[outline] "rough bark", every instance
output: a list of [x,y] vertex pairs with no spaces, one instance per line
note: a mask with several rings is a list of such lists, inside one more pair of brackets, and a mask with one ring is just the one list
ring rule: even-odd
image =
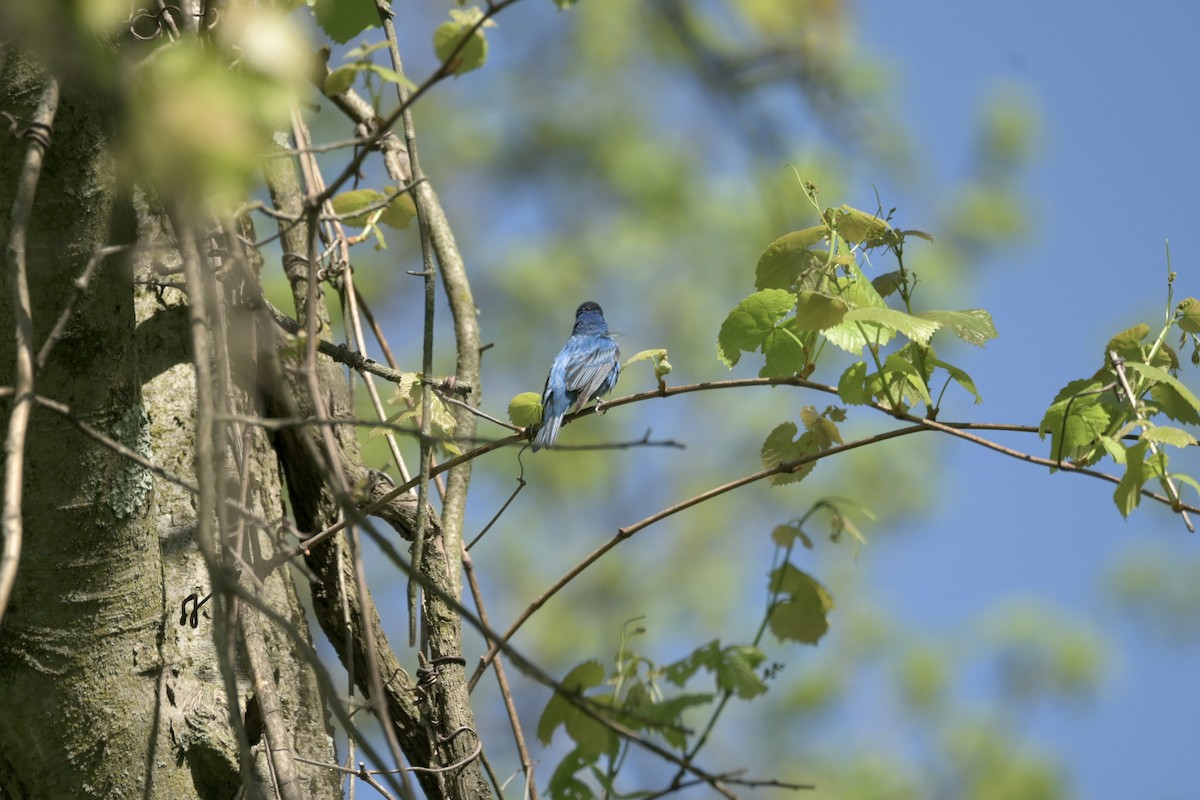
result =
[[[200,798],[232,796],[243,783],[206,605],[191,624],[183,599],[210,591],[210,580],[194,540],[195,509],[192,495],[81,434],[63,418],[39,409],[31,421],[24,502],[25,543],[12,602],[0,628],[0,793],[13,798],[97,797]],[[193,481],[195,388],[182,295],[170,289],[134,291],[134,269],[145,275],[176,260],[168,233],[150,204],[135,205],[119,193],[113,154],[114,105],[66,83],[35,206],[28,256],[36,343],[43,341],[96,246],[135,241],[154,245],[135,256],[109,257],[98,270],[45,369],[37,373],[37,392],[69,406],[73,415],[182,478]],[[299,631],[300,645],[273,623],[262,626],[293,751],[319,761],[334,761],[332,742],[312,669],[304,660],[305,622],[288,570],[275,570],[263,590],[263,602]],[[263,518],[279,519],[281,489],[274,454],[261,430],[245,435],[252,487],[247,503]],[[22,51],[9,47],[0,74],[0,108],[27,119],[42,87],[42,68]],[[22,149],[9,142],[0,148],[0,208],[6,221]],[[306,797],[340,797],[336,772],[301,766],[299,778]],[[255,693],[240,646],[237,656],[238,713],[254,736]],[[6,302],[0,309],[0,383],[12,383],[12,313]],[[247,796],[257,796],[267,780],[261,743],[254,751],[256,778]],[[273,549],[271,533],[250,527],[244,533],[269,558]]]

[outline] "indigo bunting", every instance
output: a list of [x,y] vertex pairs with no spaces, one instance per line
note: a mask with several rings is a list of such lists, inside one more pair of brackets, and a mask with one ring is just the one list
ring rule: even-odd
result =
[[617,382],[619,370],[619,348],[611,337],[600,306],[588,300],[579,306],[572,334],[554,360],[544,388],[542,424],[533,440],[532,450],[553,445],[565,413],[582,409],[591,399],[597,399],[611,391]]

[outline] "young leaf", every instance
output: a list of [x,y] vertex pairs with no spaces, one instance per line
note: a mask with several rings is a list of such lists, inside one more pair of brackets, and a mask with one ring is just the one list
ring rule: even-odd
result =
[[513,397],[508,406],[508,414],[510,422],[521,427],[527,427],[541,421],[542,411],[541,396],[533,392],[523,392]]
[[793,641],[814,645],[828,632],[828,613],[834,609],[833,599],[821,584],[805,572],[787,562],[770,574],[770,590],[780,596],[769,612],[768,623],[773,633],[782,641]]
[[760,370],[759,376],[777,378],[789,377],[804,372],[808,366],[807,350],[803,341],[786,324],[768,332],[761,346],[766,358],[764,365]]
[[947,326],[961,339],[970,344],[981,346],[990,340],[998,337],[991,315],[984,309],[969,309],[960,311],[947,311],[935,310],[920,312],[915,316]]
[[755,285],[756,289],[779,289],[790,290],[795,284],[800,275],[811,269],[819,267],[825,263],[828,254],[809,249],[826,235],[824,226],[817,226],[786,234],[772,242],[764,251],[757,262]]
[[312,4],[315,18],[323,30],[336,42],[344,44],[366,29],[381,25],[378,11],[373,0],[315,0]]
[[1098,379],[1080,379],[1070,383],[1059,392],[1051,406],[1047,410],[1039,427],[1039,437],[1044,438],[1047,432],[1051,434],[1050,459],[1063,461],[1076,459],[1091,452],[1101,435],[1105,434],[1110,418],[1109,410],[1101,403],[1098,391],[1103,385]]
[[1152,441],[1179,447],[1193,446],[1197,444],[1197,439],[1185,430],[1179,428],[1167,426],[1155,426],[1143,431],[1140,437],[1141,441]]
[[1179,380],[1165,370],[1146,364],[1133,361],[1126,361],[1124,366],[1137,372],[1143,377],[1171,387],[1193,410],[1200,411],[1200,399],[1194,394]]
[[870,398],[865,389],[865,381],[867,374],[867,365],[862,361],[857,361],[845,370],[839,379],[837,388],[839,397],[842,401],[852,405],[859,405],[867,403]]
[[856,308],[847,312],[844,318],[845,322],[872,322],[898,331],[913,341],[926,345],[940,326],[940,322],[924,319],[893,308]]
[[1200,301],[1193,297],[1188,297],[1179,303],[1177,307],[1177,313],[1180,315],[1178,321],[1179,328],[1186,333],[1196,334],[1200,332]]
[[[556,692],[548,702],[539,720],[537,732],[540,741],[548,746],[555,731],[560,725],[564,726],[582,754],[595,755],[603,753],[610,745],[611,734],[602,724],[585,713],[561,694]],[[600,685],[605,677],[605,668],[598,661],[590,660],[577,665],[562,681],[563,689],[582,697],[584,690]],[[589,698],[593,702],[599,698]]]
[[356,78],[358,70],[352,66],[343,66],[334,70],[327,75],[323,84],[323,91],[325,95],[331,97],[339,94],[350,88]]
[[738,363],[742,351],[752,352],[761,346],[768,333],[774,329],[777,323],[787,315],[795,305],[796,297],[789,292],[777,289],[767,289],[752,294],[731,311],[721,327],[718,338],[718,358],[730,368]]
[[355,227],[363,227],[367,224],[370,213],[365,211],[357,214],[360,210],[382,202],[386,197],[377,190],[369,189],[360,189],[343,192],[334,196],[331,201],[335,214],[340,216],[353,215],[345,219],[345,224]]
[[820,331],[839,324],[850,308],[845,301],[837,297],[832,297],[815,291],[804,290],[797,292],[795,327],[802,330]]
[[1140,323],[1113,336],[1105,346],[1105,362],[1109,351],[1115,351],[1123,358],[1138,361],[1142,358],[1140,343],[1150,332],[1149,326],[1144,323]]
[[471,32],[469,39],[460,49],[459,45],[478,20],[478,14],[483,13],[474,8],[476,14],[472,15],[468,12],[460,12],[456,9],[451,12],[453,20],[440,24],[434,33],[434,49],[438,58],[447,65],[452,74],[459,76],[479,68],[485,63],[487,57],[488,43],[481,27]]
[[825,223],[847,242],[860,243],[869,248],[884,244],[899,244],[900,238],[888,223],[878,217],[843,204],[839,209],[828,208],[824,214]]
[[[812,434],[806,433],[795,439],[798,429],[794,423],[786,422],[777,426],[768,436],[762,445],[761,460],[764,468],[770,469],[781,463],[796,460],[818,450]],[[808,475],[815,466],[815,462],[808,462],[794,471],[775,474],[769,480],[771,485],[776,486],[799,481]]]
[[1140,442],[1126,449],[1126,470],[1119,482],[1113,496],[1114,501],[1121,514],[1126,517],[1140,504],[1141,489],[1147,478],[1144,460],[1148,445],[1144,442]]
[[948,363],[935,358],[930,360],[930,365],[943,369],[948,373],[953,380],[975,397],[975,404],[982,403],[982,398],[970,376],[964,371]]
[[1159,410],[1172,420],[1185,424],[1200,425],[1200,412],[1191,404],[1176,390],[1172,386],[1158,382],[1151,387],[1150,394],[1152,400]]

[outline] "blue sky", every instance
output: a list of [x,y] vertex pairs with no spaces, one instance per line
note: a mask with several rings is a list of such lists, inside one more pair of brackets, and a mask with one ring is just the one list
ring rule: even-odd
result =
[[[900,103],[908,122],[945,176],[961,169],[979,101],[997,82],[1020,81],[1043,118],[1038,158],[1023,182],[1039,217],[1032,244],[991,264],[975,294],[986,297],[1002,336],[986,348],[990,385],[982,386],[989,419],[1034,421],[1067,377],[1090,375],[1108,335],[1138,322],[1160,321],[1164,302],[1165,240],[1169,239],[1179,298],[1200,293],[1193,201],[1200,178],[1193,83],[1200,63],[1192,38],[1197,10],[1188,4],[897,3],[876,2],[857,5],[863,41],[901,66]],[[913,616],[935,626],[950,625],[1015,592],[1052,601],[1113,633],[1114,670],[1096,705],[1081,714],[1039,716],[1031,731],[1067,757],[1080,798],[1182,798],[1192,796],[1200,771],[1194,756],[1200,693],[1189,675],[1200,651],[1195,642],[1169,647],[1107,614],[1097,576],[1132,545],[1147,543],[1192,559],[1198,544],[1175,516],[1145,507],[1126,522],[1116,514],[1107,485],[1072,476],[1051,476],[1022,464],[960,445],[944,449],[953,500],[919,523],[920,533],[874,553],[870,566],[883,590]],[[1181,377],[1196,390],[1196,372],[1186,367]]]

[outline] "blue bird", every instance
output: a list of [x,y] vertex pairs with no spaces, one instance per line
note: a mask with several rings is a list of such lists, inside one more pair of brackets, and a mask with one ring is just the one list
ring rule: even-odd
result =
[[532,447],[533,451],[553,445],[565,414],[582,409],[591,399],[596,399],[599,408],[599,397],[611,391],[617,382],[619,370],[619,347],[609,334],[602,310],[597,303],[589,301],[579,305],[572,334],[554,360],[544,388],[542,424],[533,440]]

